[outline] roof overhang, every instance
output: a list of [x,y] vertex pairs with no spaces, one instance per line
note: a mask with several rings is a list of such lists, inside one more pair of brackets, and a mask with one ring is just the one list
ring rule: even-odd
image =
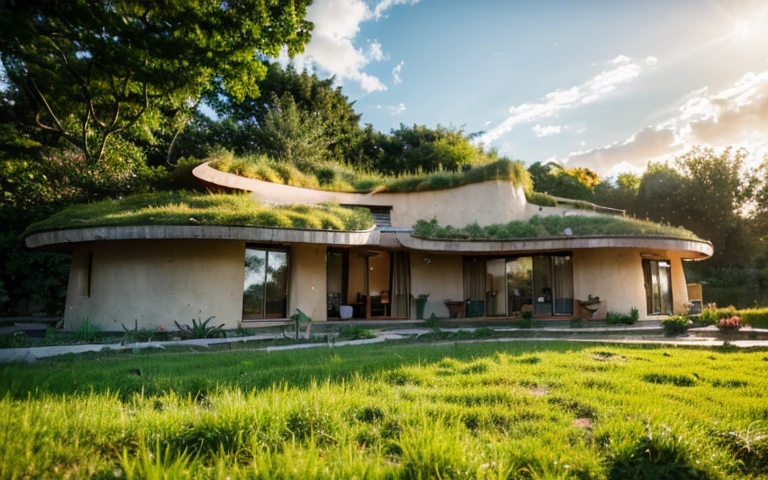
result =
[[653,250],[672,250],[681,252],[681,259],[701,260],[711,257],[713,253],[713,245],[705,241],[657,236],[599,236],[553,237],[509,240],[445,240],[423,239],[404,232],[397,232],[397,240],[402,246],[411,250],[440,253],[473,254],[477,255],[571,250],[582,249],[615,248],[633,248]]
[[32,234],[26,237],[25,242],[28,248],[45,248],[59,250],[69,250],[79,243],[99,241],[134,240],[233,240],[263,243],[297,243],[343,245],[366,245],[379,243],[380,234],[375,228],[359,231],[342,231],[276,228],[198,225],[191,226],[157,225],[146,225],[142,226],[127,226],[93,227],[59,230]]

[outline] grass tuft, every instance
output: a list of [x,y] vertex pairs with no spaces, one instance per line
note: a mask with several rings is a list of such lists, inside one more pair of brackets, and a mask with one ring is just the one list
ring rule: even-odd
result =
[[364,230],[373,226],[372,216],[367,209],[341,207],[335,204],[277,206],[257,202],[249,194],[199,194],[182,191],[169,191],[157,193],[134,195],[118,200],[108,200],[89,204],[72,206],[28,227],[23,236],[44,231],[101,226],[164,225],[211,225],[317,229],[326,230]]
[[430,239],[473,240],[509,240],[522,238],[565,237],[565,229],[570,229],[573,236],[596,236],[601,235],[610,236],[614,235],[619,236],[623,235],[644,236],[655,235],[698,240],[695,234],[685,229],[625,217],[605,216],[534,216],[527,220],[521,221],[512,221],[506,224],[495,224],[487,226],[480,226],[476,223],[460,228],[438,225],[436,218],[430,221],[420,220],[414,225],[413,236]]
[[494,180],[501,180],[522,188],[527,192],[532,191],[532,182],[524,165],[520,162],[503,159],[488,163],[478,164],[460,172],[440,171],[428,173],[405,173],[395,176],[384,175],[379,173],[362,171],[348,166],[330,162],[313,168],[311,171],[305,171],[292,164],[274,160],[262,155],[258,155],[236,158],[231,153],[223,152],[209,159],[211,167],[221,171],[253,179],[298,187],[330,191],[360,193],[382,193],[386,192],[399,193],[438,190],[454,188],[464,185]]

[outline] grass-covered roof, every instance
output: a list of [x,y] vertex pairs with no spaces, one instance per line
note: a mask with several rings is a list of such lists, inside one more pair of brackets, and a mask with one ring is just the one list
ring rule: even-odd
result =
[[166,225],[201,225],[242,226],[331,230],[364,230],[373,226],[372,216],[367,209],[341,207],[335,204],[275,206],[255,201],[249,194],[201,194],[182,191],[169,191],[156,193],[135,195],[118,200],[108,200],[87,204],[72,206],[28,227],[23,236],[44,231],[101,226]]
[[398,193],[447,189],[492,180],[502,180],[521,187],[527,192],[531,190],[531,181],[530,176],[522,163],[505,159],[470,166],[465,171],[440,171],[428,173],[406,173],[394,176],[360,170],[341,164],[330,162],[302,169],[289,162],[280,162],[261,155],[235,157],[228,153],[221,153],[209,159],[211,167],[224,172],[258,180],[306,188],[330,191],[358,193],[385,192]]
[[534,216],[528,220],[483,226],[474,223],[461,228],[456,228],[449,226],[440,226],[435,219],[429,221],[419,220],[414,227],[413,236],[429,239],[476,240],[507,240],[552,237],[566,237],[565,230],[569,228],[573,236],[662,236],[697,240],[701,240],[692,232],[683,228],[625,217],[609,216]]

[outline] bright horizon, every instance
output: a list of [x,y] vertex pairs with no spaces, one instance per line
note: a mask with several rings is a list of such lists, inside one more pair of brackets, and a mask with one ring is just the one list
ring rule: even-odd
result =
[[553,160],[571,166],[589,167],[605,177],[625,171],[641,172],[649,160],[668,159],[696,145],[745,147],[751,152],[750,164],[757,164],[768,151],[768,6],[758,1],[577,2],[525,2],[479,1],[472,4],[431,0],[316,0],[309,10],[307,18],[315,23],[312,41],[295,61],[297,68],[308,68],[322,77],[334,76],[362,115],[362,121],[385,133],[402,123],[462,127],[466,133],[485,132],[477,137],[485,146],[526,163]]

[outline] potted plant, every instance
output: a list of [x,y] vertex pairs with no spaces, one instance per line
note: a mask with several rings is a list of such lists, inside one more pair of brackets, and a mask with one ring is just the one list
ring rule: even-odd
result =
[[414,297],[416,302],[416,313],[417,319],[423,320],[424,316],[425,308],[429,295],[430,294],[421,294],[416,297]]

